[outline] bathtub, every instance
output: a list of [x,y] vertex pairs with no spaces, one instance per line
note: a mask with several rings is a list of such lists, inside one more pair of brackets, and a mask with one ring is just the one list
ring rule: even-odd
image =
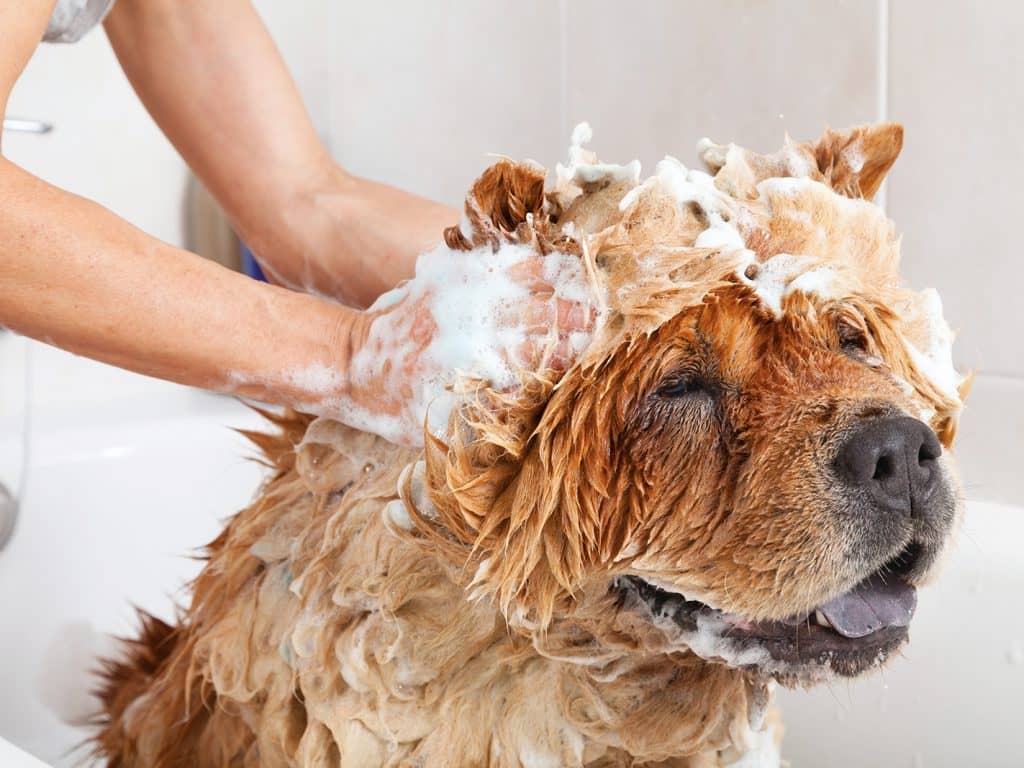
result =
[[[0,337],[0,360],[18,360],[29,367],[32,381],[27,418],[8,406],[0,415],[0,470],[11,474],[21,464],[19,516],[14,534],[0,556],[0,604],[4,611],[0,636],[0,737],[53,766],[81,765],[82,751],[72,751],[89,732],[63,722],[88,712],[88,669],[96,655],[111,648],[106,636],[130,634],[134,625],[133,604],[167,618],[182,595],[180,588],[202,565],[188,556],[219,533],[224,518],[245,506],[264,476],[250,446],[231,427],[257,428],[263,420],[237,401],[128,374],[2,333]],[[0,377],[24,376],[5,365]],[[26,344],[25,355],[12,355],[11,348]],[[0,768],[10,766],[0,748]],[[26,454],[22,463],[10,457],[20,451]],[[19,424],[28,430],[27,439],[16,431]]]
[[[19,488],[22,503],[17,530],[0,557],[0,603],[5,611],[0,639],[0,766],[39,765],[15,750],[19,748],[52,766],[80,764],[82,753],[73,751],[88,732],[64,722],[87,710],[84,669],[109,646],[106,635],[130,633],[133,623],[132,603],[166,618],[182,595],[177,589],[201,567],[187,556],[218,533],[224,517],[246,505],[263,477],[250,446],[230,427],[259,427],[260,418],[233,400],[148,380],[0,334],[0,361],[23,358],[4,354],[20,343],[27,363],[0,367],[0,392],[17,392],[27,366],[32,380],[27,412],[0,411],[0,472],[22,471]],[[1024,634],[1024,510],[972,500],[964,532],[943,576],[922,592],[910,643],[902,657],[874,677],[803,691],[781,691],[778,697],[786,722],[784,756],[797,768],[1024,766]]]

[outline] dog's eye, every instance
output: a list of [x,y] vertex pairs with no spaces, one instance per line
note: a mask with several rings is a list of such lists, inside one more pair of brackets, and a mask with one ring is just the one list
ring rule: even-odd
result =
[[837,328],[837,332],[841,348],[844,353],[851,354],[866,354],[869,350],[869,341],[865,332],[861,329],[855,326],[845,323],[840,323]]
[[707,383],[699,377],[693,376],[680,376],[669,381],[662,385],[658,390],[658,394],[664,397],[680,397],[709,391],[709,387]]

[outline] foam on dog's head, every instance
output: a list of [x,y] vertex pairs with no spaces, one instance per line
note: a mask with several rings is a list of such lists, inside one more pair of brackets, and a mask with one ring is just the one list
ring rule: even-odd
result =
[[898,153],[903,136],[899,126],[883,125],[825,134],[817,143],[791,143],[771,156],[702,141],[701,154],[715,175],[691,170],[670,156],[657,165],[656,173],[641,183],[637,165],[603,165],[581,146],[590,138],[587,127],[576,130],[569,165],[558,169],[555,188],[544,195],[540,168],[503,161],[485,173],[467,198],[465,219],[445,235],[449,246],[468,251],[514,243],[581,259],[604,311],[589,346],[564,378],[550,372],[528,376],[515,398],[482,386],[459,412],[448,437],[427,442],[426,477],[434,502],[429,516],[419,514],[408,490],[403,491],[414,525],[473,578],[476,593],[494,595],[506,613],[522,624],[547,625],[554,614],[572,610],[573,598],[588,580],[638,556],[637,535],[648,523],[642,479],[617,476],[617,433],[627,420],[633,394],[657,369],[643,360],[661,328],[711,302],[730,301],[766,327],[773,323],[809,337],[857,340],[869,365],[884,370],[903,388],[908,410],[916,409],[949,447],[955,433],[962,383],[950,360],[951,335],[934,292],[916,293],[901,286],[898,271],[899,242],[885,214],[870,202]]
[[[805,312],[808,298],[815,309],[857,314],[863,300],[899,315],[893,326],[903,353],[888,349],[883,358],[896,362],[894,373],[912,386],[921,402],[921,410],[947,443],[952,442],[963,380],[954,369],[951,352],[952,334],[942,315],[941,302],[934,291],[914,292],[903,287],[899,273],[899,243],[892,223],[871,200],[902,147],[902,127],[890,124],[860,127],[842,133],[829,130],[817,142],[798,144],[788,139],[781,151],[764,156],[733,145],[721,146],[702,139],[697,148],[714,175],[688,168],[668,155],[645,182],[632,185],[619,199],[620,219],[605,219],[600,230],[576,228],[578,238],[604,267],[612,305],[624,315],[651,314],[656,324],[720,287],[720,281],[737,279],[752,289],[765,310],[780,318],[786,311]],[[601,191],[562,183],[555,194],[568,209],[561,221],[577,222]],[[652,315],[652,302],[662,306]]]

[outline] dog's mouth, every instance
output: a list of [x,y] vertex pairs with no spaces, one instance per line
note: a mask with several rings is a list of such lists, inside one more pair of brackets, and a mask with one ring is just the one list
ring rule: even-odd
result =
[[622,606],[647,611],[650,620],[672,638],[705,659],[745,668],[758,667],[784,682],[804,681],[825,675],[830,671],[843,676],[854,676],[883,663],[908,637],[908,627],[916,607],[916,590],[907,580],[922,552],[918,544],[912,544],[848,592],[807,613],[782,620],[752,620],[716,609],[704,603],[686,598],[683,594],[654,585],[637,576],[621,576],[615,582]]

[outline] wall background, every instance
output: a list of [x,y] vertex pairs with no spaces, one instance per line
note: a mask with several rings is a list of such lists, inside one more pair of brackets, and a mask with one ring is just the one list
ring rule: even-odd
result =
[[[615,0],[519,0],[355,3],[326,0],[255,0],[303,93],[314,122],[337,159],[350,170],[456,204],[493,152],[536,159],[550,167],[563,158],[573,124],[586,118],[595,129],[594,149],[611,162],[640,158],[648,172],[665,152],[696,165],[695,142],[704,135],[768,151],[780,146],[784,130],[801,139],[817,136],[826,122],[836,127],[890,118],[906,125],[906,145],[881,198],[902,233],[906,278],[915,287],[937,287],[951,325],[961,332],[955,351],[959,367],[979,372],[962,424],[958,448],[969,498],[1024,505],[1024,444],[1024,303],[1017,296],[1017,250],[1012,228],[1023,202],[1024,145],[1017,136],[1024,106],[1018,93],[1024,72],[1024,51],[1017,45],[1024,6],[1010,0],[990,0],[982,6],[967,0],[719,0],[715,2],[648,0],[625,6]],[[187,169],[135,98],[100,30],[75,46],[43,46],[35,55],[10,100],[9,114],[52,121],[58,128],[48,137],[9,134],[4,141],[4,154],[42,177],[98,201],[161,239],[183,245],[183,201]],[[913,696],[943,697],[942,685],[930,689],[898,684],[906,669],[895,666],[886,677],[783,699],[791,718],[787,752],[797,765],[832,764],[840,752],[851,756],[888,726],[892,755],[905,755],[905,734],[894,724],[915,706]],[[62,351],[36,346],[33,403],[79,407],[168,386],[94,365],[84,370]],[[951,609],[966,617],[985,591],[972,571],[921,619],[920,637],[945,632]],[[947,693],[950,723],[918,731],[929,742],[895,765],[916,766],[969,744],[956,720],[959,701]],[[975,619],[945,646],[979,649],[986,639]],[[1012,562],[1011,543],[992,539],[963,545],[995,557]],[[1022,654],[1017,639],[1001,653],[1018,673]],[[830,727],[841,739],[829,746],[814,737]],[[999,732],[971,736],[995,749]],[[959,763],[932,760],[926,764],[983,764],[967,754]],[[971,665],[956,665],[968,687]],[[846,720],[868,707],[868,719]],[[901,697],[886,694],[890,679]]]

